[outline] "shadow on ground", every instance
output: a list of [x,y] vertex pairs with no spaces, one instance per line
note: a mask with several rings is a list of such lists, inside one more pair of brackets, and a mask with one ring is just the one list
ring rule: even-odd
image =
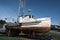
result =
[[21,35],[18,37],[26,38],[34,40],[51,40],[52,38],[52,36],[50,35],[41,35],[29,36],[25,35]]
[[[24,40],[51,40],[52,39],[51,35],[38,35],[32,36],[24,35],[21,35],[17,36],[12,36],[11,38],[15,37],[22,38]],[[8,36],[0,35],[0,37],[6,37]]]

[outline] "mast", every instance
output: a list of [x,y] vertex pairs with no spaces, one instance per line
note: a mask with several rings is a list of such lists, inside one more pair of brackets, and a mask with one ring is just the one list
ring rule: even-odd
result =
[[25,5],[24,0],[20,0],[19,3],[19,11],[18,9],[19,12],[18,17],[25,15],[24,14],[24,9],[23,11],[24,7],[24,3]]
[[24,9],[23,11],[25,2],[24,0],[19,0],[19,4],[18,13],[17,23],[19,23],[19,20],[20,16],[24,16]]

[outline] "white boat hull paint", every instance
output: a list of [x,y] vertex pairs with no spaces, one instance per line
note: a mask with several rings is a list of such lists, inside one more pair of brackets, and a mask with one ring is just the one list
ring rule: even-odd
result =
[[[41,22],[35,25],[29,25],[23,26],[23,25],[20,27],[49,27],[50,29],[51,23],[51,19],[49,18],[39,18],[41,19],[37,19],[36,21],[40,21]],[[23,23],[27,23],[26,20],[25,22],[21,22]],[[28,21],[31,22],[33,21]],[[34,21],[35,21],[35,20],[34,19]]]

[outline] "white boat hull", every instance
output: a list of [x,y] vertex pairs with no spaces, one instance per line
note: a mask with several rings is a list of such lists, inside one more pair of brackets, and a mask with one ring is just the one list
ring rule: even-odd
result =
[[50,18],[40,18],[42,19],[37,19],[35,23],[35,21],[31,22],[27,22],[21,24],[23,25],[20,27],[50,27],[51,23],[51,22]]
[[[32,30],[36,32],[40,32],[43,33],[51,31],[50,30],[51,25],[51,21],[50,18],[42,18],[36,21],[40,21],[41,22],[35,25],[28,25],[24,24],[26,25],[22,24],[21,28],[23,29],[21,30]],[[26,23],[26,22],[25,21],[25,23]]]

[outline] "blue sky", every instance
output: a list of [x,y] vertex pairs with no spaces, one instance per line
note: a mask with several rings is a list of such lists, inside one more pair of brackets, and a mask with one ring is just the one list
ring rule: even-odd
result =
[[[60,17],[59,19],[60,15],[60,0],[26,0],[25,5],[24,11],[25,9],[24,13],[25,12],[26,15],[29,8],[30,8],[32,12],[30,13],[33,15],[37,18],[42,17],[51,17],[52,23],[53,24],[58,24],[60,21]],[[17,18],[18,14],[18,12],[19,0],[0,0],[0,19],[3,19],[7,17],[9,18],[9,17],[13,18]]]

